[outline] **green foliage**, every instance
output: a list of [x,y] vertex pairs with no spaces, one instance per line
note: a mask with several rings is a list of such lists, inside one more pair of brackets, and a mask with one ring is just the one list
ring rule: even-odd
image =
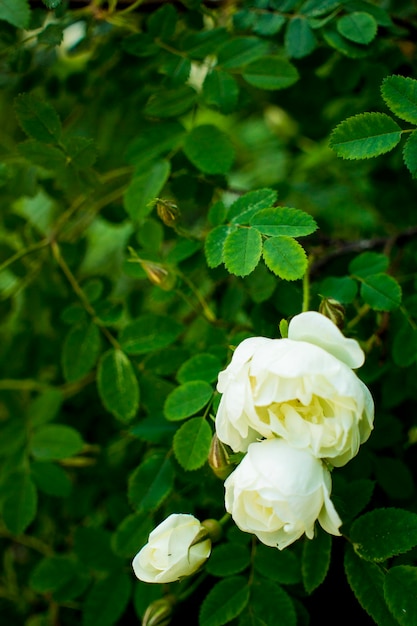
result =
[[417,608],[415,603],[411,599],[415,593],[417,582],[417,568],[405,565],[400,565],[390,569],[386,575],[384,583],[384,592],[387,603],[390,610],[401,626],[411,626],[415,621],[417,617]]
[[213,587],[206,597],[201,607],[199,618],[199,622],[200,626],[223,626],[239,615],[243,611],[249,600],[249,588],[245,578],[241,576],[234,576],[229,578],[222,580]]
[[387,115],[382,113],[364,113],[350,118],[341,123],[332,133],[330,141],[330,145],[335,151],[337,155],[347,159],[361,159],[374,157],[386,153],[395,147],[399,142],[401,138],[401,129],[395,121]]
[[139,385],[132,365],[127,356],[119,349],[111,349],[102,356],[99,362],[97,377],[98,390],[103,403],[106,409],[115,415],[117,419],[124,421],[128,421],[132,419],[136,413],[139,405]]
[[186,470],[195,470],[199,468],[206,462],[210,448],[212,433],[211,429],[207,422],[202,418],[197,417],[188,421],[179,428],[174,437],[173,442],[173,447],[176,458],[182,467]]
[[320,529],[317,533],[313,540],[304,542],[301,567],[303,583],[307,593],[311,594],[324,580],[327,574],[330,564],[332,540],[331,536]]

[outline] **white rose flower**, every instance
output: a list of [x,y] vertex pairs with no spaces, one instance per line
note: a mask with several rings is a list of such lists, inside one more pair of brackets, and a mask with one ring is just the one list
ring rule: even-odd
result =
[[282,439],[275,438],[255,443],[249,445],[247,454],[225,482],[225,505],[237,526],[243,531],[255,534],[262,543],[282,549],[295,541],[304,534],[311,539],[314,535],[314,526],[317,519],[326,532],[335,535],[340,535],[339,528],[342,523],[330,499],[331,487],[331,479],[330,472],[321,460],[316,458],[307,450],[297,450]]
[[374,405],[370,392],[352,369],[363,364],[364,354],[357,342],[344,336],[333,322],[318,312],[306,312],[294,317],[289,324],[288,339],[273,339],[255,337],[244,340],[236,349],[231,362],[226,369],[219,374],[217,389],[222,395],[216,418],[216,430],[218,438],[237,452],[246,452],[250,443],[262,438],[281,437],[297,448],[310,450],[316,457],[325,458],[335,466],[342,466],[357,454],[360,444],[367,440],[373,427]]
[[208,537],[191,545],[204,528],[194,516],[187,514],[172,514],[151,532],[147,543],[134,558],[132,564],[134,572],[138,579],[150,583],[167,583],[176,581],[185,576],[193,574],[206,560],[209,556],[211,551],[211,541]]

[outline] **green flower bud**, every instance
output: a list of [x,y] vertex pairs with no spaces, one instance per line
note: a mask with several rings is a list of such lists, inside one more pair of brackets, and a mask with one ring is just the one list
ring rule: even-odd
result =
[[173,612],[173,607],[176,601],[175,596],[170,595],[153,602],[148,606],[143,617],[142,626],[166,626],[170,623]]
[[341,330],[342,330],[344,326],[345,310],[344,306],[339,302],[332,298],[323,298],[319,306],[319,312],[327,317]]
[[150,281],[155,285],[166,291],[170,291],[173,287],[175,283],[175,276],[167,269],[162,265],[158,263],[151,261],[141,259],[139,262],[147,275]]
[[180,212],[176,204],[170,201],[164,200],[158,198],[156,203],[157,213],[162,222],[167,226],[171,227],[175,226],[178,222],[180,218]]
[[230,459],[231,449],[227,445],[220,441],[215,433],[212,439],[208,457],[208,462],[215,475],[224,481],[233,470],[234,467]]
[[203,521],[202,525],[206,531],[206,535],[210,538],[213,543],[218,542],[221,538],[223,533],[223,529],[219,521],[211,518]]

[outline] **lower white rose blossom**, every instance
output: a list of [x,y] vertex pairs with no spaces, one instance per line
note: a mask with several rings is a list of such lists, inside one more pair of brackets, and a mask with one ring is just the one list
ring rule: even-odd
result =
[[138,579],[150,583],[167,583],[176,581],[197,571],[210,555],[211,549],[211,541],[208,537],[191,545],[204,528],[194,516],[187,514],[172,514],[161,523],[151,532],[147,543],[134,558],[132,564],[134,572]]
[[330,499],[331,487],[331,479],[330,472],[321,460],[314,457],[310,451],[295,449],[282,439],[269,439],[249,445],[247,454],[225,482],[225,505],[237,526],[243,531],[255,534],[262,543],[283,549],[305,534],[310,540],[314,535],[314,526],[316,519],[327,533],[340,536],[339,528],[342,523]]
[[360,444],[367,440],[373,427],[374,406],[370,391],[351,369],[363,365],[364,355],[357,341],[345,337],[331,320],[319,313],[310,311],[296,316],[289,323],[288,338],[278,339],[255,337],[246,339],[236,348],[231,362],[226,369],[219,374],[217,389],[222,395],[216,418],[216,430],[218,438],[237,452],[246,452],[249,444],[262,438],[281,437],[297,448],[310,450],[316,457],[325,458],[335,466],[342,466],[357,454]]

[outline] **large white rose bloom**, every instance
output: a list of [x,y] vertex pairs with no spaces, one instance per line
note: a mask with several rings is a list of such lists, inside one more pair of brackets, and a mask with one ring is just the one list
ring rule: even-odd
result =
[[192,544],[204,528],[194,516],[187,514],[172,514],[161,523],[150,533],[148,542],[133,559],[132,566],[135,574],[140,580],[150,583],[167,583],[176,581],[185,576],[193,574],[206,560],[209,556],[211,551],[211,540],[207,538]]
[[353,370],[364,363],[364,354],[357,341],[345,337],[332,321],[318,312],[311,311],[294,316],[289,325],[288,338],[278,339],[255,337],[244,340],[236,349],[231,362],[226,369],[219,374],[217,388],[222,395],[216,418],[216,430],[218,438],[237,452],[246,452],[250,443],[264,438],[281,437],[297,448],[309,450],[317,457],[326,459],[335,466],[342,466],[357,454],[360,444],[367,440],[373,427],[374,404],[370,392]]
[[339,528],[342,523],[330,499],[331,487],[331,477],[329,471],[323,462],[312,455],[310,451],[295,449],[284,440],[277,438],[250,444],[247,454],[225,482],[225,505],[237,526],[243,531],[255,534],[264,544],[282,549],[295,541],[304,534],[311,539],[314,535],[314,526],[316,519],[327,533],[340,536]]

